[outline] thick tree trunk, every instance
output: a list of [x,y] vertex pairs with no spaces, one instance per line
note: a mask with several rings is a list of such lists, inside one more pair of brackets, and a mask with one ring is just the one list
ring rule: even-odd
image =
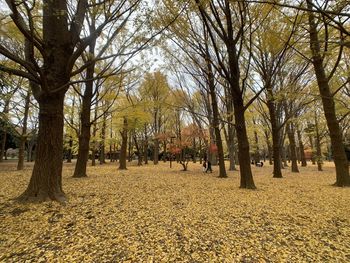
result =
[[304,149],[304,145],[302,139],[301,132],[298,128],[297,130],[297,133],[299,145],[299,148],[301,160],[301,165],[302,167],[306,167],[307,165]]
[[127,161],[127,154],[128,136],[128,122],[126,117],[124,117],[123,125],[123,129],[121,133],[122,141],[121,149],[120,151],[119,170],[125,170],[127,169],[126,165]]
[[36,200],[40,201],[47,200],[65,201],[65,195],[62,189],[62,173],[63,151],[63,110],[64,94],[56,94],[53,96],[46,96],[39,101],[39,129],[37,146],[36,151],[36,158],[31,178],[28,186],[24,193],[19,198],[22,200]]
[[291,171],[295,173],[299,173],[298,165],[297,164],[296,145],[294,132],[294,128],[293,123],[289,123],[288,125],[287,123],[287,133],[290,145],[290,151],[291,167]]
[[24,154],[25,150],[25,146],[27,139],[27,124],[29,113],[30,99],[31,93],[29,89],[27,92],[27,94],[25,100],[24,113],[23,120],[23,124],[22,133],[20,138],[20,142],[18,156],[17,170],[23,170],[24,166],[24,161],[25,157]]
[[[333,153],[334,161],[336,169],[336,181],[335,185],[340,187],[345,186],[350,186],[350,182],[349,167],[348,162],[343,144],[341,130],[337,118],[335,108],[334,99],[329,86],[328,78],[326,75],[325,70],[323,64],[323,57],[322,57],[320,45],[318,37],[318,33],[314,15],[312,12],[309,12],[310,38],[310,48],[312,52],[313,57],[312,61],[314,66],[316,76],[324,110],[326,120],[330,135]],[[308,8],[312,9],[312,0],[307,0]]]

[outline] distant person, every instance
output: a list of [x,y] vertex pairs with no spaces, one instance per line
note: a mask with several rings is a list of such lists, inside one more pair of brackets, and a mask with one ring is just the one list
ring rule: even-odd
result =
[[207,164],[205,159],[203,163],[203,169],[202,167],[203,172],[206,172],[207,168]]
[[259,161],[261,162],[256,162],[256,166],[259,167],[263,167],[264,163],[263,161]]
[[207,163],[207,167],[206,172],[209,172],[209,170],[211,174],[212,172],[211,163],[208,159]]

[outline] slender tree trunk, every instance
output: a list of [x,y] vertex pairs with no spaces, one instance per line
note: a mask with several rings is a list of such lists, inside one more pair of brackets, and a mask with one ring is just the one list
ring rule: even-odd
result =
[[[312,154],[311,159],[312,164],[314,165],[316,164],[315,159],[316,161],[316,156],[315,158],[316,152],[314,146],[313,136],[311,134],[307,137],[309,137],[309,140]],[[308,125],[310,125],[309,123]]]
[[137,140],[137,138],[135,134],[135,132],[133,136],[135,146],[138,153],[138,166],[142,166],[142,149],[140,149],[139,144]]
[[72,161],[72,151],[73,141],[71,136],[70,135],[69,143],[69,147],[67,155],[67,163],[71,163]]
[[99,161],[101,165],[106,163],[105,148],[106,130],[107,113],[105,112],[103,115],[102,127],[101,131],[101,135],[100,152]]
[[63,118],[63,110],[64,94],[55,94],[55,96],[47,96],[39,100],[39,127],[38,140],[36,150],[36,158],[31,178],[28,186],[24,193],[19,198],[22,200],[50,200],[65,201],[65,195],[62,189],[62,173],[63,151],[63,127],[64,123]]
[[[86,79],[89,81],[86,81],[84,94],[82,98],[82,108],[80,114],[80,118],[81,124],[79,138],[78,136],[79,144],[77,160],[73,176],[76,178],[87,177],[86,171],[89,154],[90,144],[90,140],[91,132],[90,134],[91,126],[91,122],[90,118],[91,110],[91,106],[93,95],[93,79],[95,67],[95,63],[91,63],[86,70]],[[94,55],[95,44],[94,40],[89,47],[89,52]]]
[[277,118],[276,113],[275,104],[273,100],[268,100],[267,104],[268,106],[271,124],[272,145],[273,149],[273,177],[276,178],[282,178],[282,173],[281,168],[282,170],[281,159],[281,150],[280,135],[280,131],[277,122]]
[[260,162],[260,157],[259,142],[258,135],[256,130],[254,130],[255,147],[254,156],[254,160],[255,164],[259,162]]
[[321,141],[319,132],[318,119],[317,113],[315,111],[315,130],[316,134],[315,138],[316,152],[316,159],[318,170],[319,171],[323,171],[322,166],[323,161],[322,158],[321,145]]
[[[71,135],[69,137],[69,146],[67,159],[67,163],[71,163],[72,161],[73,153],[72,149],[73,143],[73,139]],[[72,110],[71,114],[70,123],[72,123],[73,125],[74,120],[75,104],[75,96],[72,103]]]
[[159,139],[154,139],[154,152],[153,161],[154,165],[157,165],[159,161]]
[[[350,186],[350,182],[349,167],[348,162],[343,144],[341,130],[336,115],[334,100],[325,71],[323,64],[323,59],[321,52],[320,43],[318,37],[318,33],[314,15],[312,12],[309,12],[310,38],[310,47],[312,52],[313,58],[312,60],[318,84],[319,90],[322,100],[323,107],[326,120],[330,135],[334,159],[336,170],[336,181],[335,185],[340,187],[345,186]],[[312,4],[312,0],[307,0],[307,4],[309,9],[313,8]]]
[[301,131],[298,129],[297,128],[297,133],[299,145],[299,148],[301,160],[301,165],[302,167],[306,167],[307,165],[304,149],[303,141],[302,140]]
[[128,136],[128,122],[126,117],[124,117],[123,125],[123,129],[121,133],[122,141],[121,149],[120,154],[119,166],[119,170],[125,170],[127,169],[126,165],[127,161],[127,154]]
[[285,143],[282,143],[281,150],[282,165],[282,169],[286,168],[287,167],[288,167],[286,155],[286,148],[284,144]]
[[229,159],[229,171],[235,171],[237,170],[235,164],[235,129],[233,125],[231,124],[229,124],[228,127],[228,141]]
[[96,157],[95,159],[96,154],[97,144],[96,139],[97,129],[98,131],[96,119],[97,119],[97,113],[98,105],[96,104],[94,112],[94,117],[93,128],[92,135],[93,137],[91,158],[91,166],[95,166],[96,164]]
[[1,149],[0,156],[0,162],[3,162],[4,156],[6,160],[7,159],[6,152],[5,153],[6,148],[7,132],[7,121],[8,123],[7,115],[9,112],[9,108],[10,100],[6,100],[4,104],[4,106],[3,115],[6,116],[5,120],[6,122],[3,128],[2,133]]
[[207,60],[208,76],[208,85],[210,93],[211,100],[211,104],[213,115],[213,125],[214,129],[217,148],[218,157],[219,161],[219,176],[217,177],[223,178],[227,178],[227,176],[224,159],[224,155],[222,141],[220,132],[219,113],[218,107],[217,98],[215,87],[214,76],[213,74],[211,62],[209,60],[209,55],[208,46],[206,46],[207,56]]
[[295,173],[299,173],[299,171],[297,163],[296,146],[295,140],[294,129],[293,123],[288,123],[287,126],[287,133],[290,145],[290,151],[291,167],[291,171]]
[[133,153],[132,150],[133,147],[132,142],[133,135],[132,133],[134,132],[130,131],[129,134],[128,138],[129,137],[130,138],[128,142],[128,162],[132,162]]
[[234,108],[235,124],[238,143],[238,149],[239,153],[238,154],[240,170],[240,177],[241,175],[240,184],[240,188],[256,189],[253,178],[251,170],[249,145],[246,127],[244,113],[243,98],[236,98],[234,101]]
[[[73,177],[78,178],[85,177],[87,176],[86,171],[89,152],[90,130],[90,117],[85,116],[82,116],[86,115],[87,114],[82,112],[81,115],[81,121],[82,123],[79,136],[79,144],[77,160]],[[89,115],[90,116],[90,112],[87,112]]]
[[25,156],[24,155],[26,142],[27,140],[27,124],[29,113],[30,99],[31,93],[29,89],[27,92],[27,94],[25,100],[24,114],[23,119],[23,124],[22,133],[20,138],[20,142],[18,155],[18,159],[17,170],[23,170],[24,166],[24,160]]
[[7,130],[5,126],[2,132],[1,148],[0,158],[0,162],[3,162],[4,158],[5,154],[6,156],[5,152],[7,136]]
[[[31,139],[28,143],[27,152],[27,162],[32,162],[34,158],[33,157],[34,154],[33,151],[34,153],[33,149],[35,145],[35,140],[37,139],[32,138]],[[34,134],[33,137],[35,136]]]
[[269,161],[270,166],[271,165],[273,165],[273,150],[269,139],[269,135],[267,131],[266,130],[264,131],[267,148]]

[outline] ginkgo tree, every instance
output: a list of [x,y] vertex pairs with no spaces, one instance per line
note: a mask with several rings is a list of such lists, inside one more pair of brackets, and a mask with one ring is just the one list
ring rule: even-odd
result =
[[[1,65],[0,70],[25,77],[35,84],[32,88],[33,94],[39,105],[39,126],[38,143],[36,153],[36,159],[31,179],[26,190],[22,195],[20,199],[29,200],[43,200],[50,199],[60,201],[66,201],[62,186],[63,132],[63,107],[65,94],[70,86],[70,81],[73,76],[83,71],[90,64],[85,64],[75,69],[76,61],[90,44],[101,35],[102,31],[112,27],[114,22],[135,9],[140,1],[125,1],[118,3],[112,1],[92,2],[85,0],[76,2],[58,1],[47,1],[20,2],[13,0],[6,0],[9,15],[4,21],[12,20],[24,37],[31,44],[28,49],[28,57],[25,58],[19,54],[14,54],[1,42],[0,47],[0,54],[17,63],[21,68],[10,67],[6,65]],[[82,37],[81,33],[84,26],[87,14],[100,5],[102,13],[99,18],[101,22],[91,34]]]

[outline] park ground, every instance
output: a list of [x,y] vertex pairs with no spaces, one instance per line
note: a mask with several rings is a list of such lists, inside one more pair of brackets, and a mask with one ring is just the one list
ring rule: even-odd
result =
[[132,165],[125,171],[118,171],[116,162],[88,168],[89,177],[81,179],[72,178],[74,164],[64,164],[63,175],[63,186],[69,200],[65,206],[51,201],[38,204],[19,203],[12,199],[24,192],[31,174],[32,165],[27,165],[24,171],[15,171],[16,164],[12,162],[4,162],[0,167],[0,262],[294,262],[350,262],[350,188],[338,188],[330,185],[335,182],[335,172],[333,164],[325,163],[324,172],[318,172],[316,166],[300,167],[300,174],[293,174],[287,169],[283,171],[284,179],[272,179],[272,166],[252,167],[257,190],[247,190],[239,189],[239,175],[237,171],[228,173],[228,179],[217,178],[217,166],[212,174],[204,174],[199,163],[189,163],[189,171],[183,173],[179,164],[174,163],[171,170],[168,163],[161,163],[157,166],[151,164],[140,167]]

